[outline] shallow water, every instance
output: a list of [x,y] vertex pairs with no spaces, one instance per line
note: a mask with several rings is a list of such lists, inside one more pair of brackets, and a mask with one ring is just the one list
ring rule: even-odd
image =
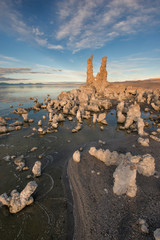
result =
[[[36,131],[29,139],[23,136],[28,136],[33,132],[32,128],[37,126],[37,122],[44,114],[47,120],[42,120],[44,128],[48,126],[48,117],[46,109],[38,112],[29,111],[29,118],[34,118],[34,123],[28,124],[24,124],[22,130],[12,132],[8,135],[0,136],[0,194],[5,192],[9,195],[12,190],[16,188],[20,192],[30,180],[34,178],[26,179],[27,175],[31,174],[32,167],[40,154],[44,156],[40,160],[42,163],[42,176],[35,179],[38,185],[36,192],[33,195],[35,202],[31,205],[25,208],[20,212],[16,214],[10,214],[6,207],[0,208],[0,239],[11,240],[46,239],[44,240],[57,239],[72,239],[74,227],[72,208],[72,199],[69,192],[67,192],[68,186],[68,179],[66,169],[68,160],[72,155],[74,151],[92,142],[97,142],[101,140],[106,142],[115,139],[120,139],[127,134],[123,131],[117,131],[116,128],[117,127],[115,109],[108,112],[106,120],[108,124],[101,132],[99,124],[93,125],[91,120],[85,120],[81,131],[73,135],[72,130],[76,123],[75,119],[71,122],[67,120],[58,127],[58,132],[41,136]],[[58,87],[42,86],[44,87],[33,86],[11,87],[2,87],[0,90],[0,116],[18,117],[18,120],[23,121],[22,117],[16,114],[10,113],[10,105],[13,104],[13,109],[18,108],[18,104],[22,103],[24,107],[31,107],[34,103],[28,98],[36,96],[41,103],[48,93],[52,99],[57,97],[60,92],[73,89],[73,86],[69,87]],[[26,163],[30,170],[20,172],[16,170],[13,160],[6,161],[3,157],[10,156],[19,156],[24,155]],[[37,147],[37,151],[29,152],[33,147]],[[8,124],[14,121],[10,120]]]

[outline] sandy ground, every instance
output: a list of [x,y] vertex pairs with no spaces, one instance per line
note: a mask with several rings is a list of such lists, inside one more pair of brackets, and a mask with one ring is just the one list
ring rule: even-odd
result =
[[[149,153],[155,158],[156,166],[156,174],[150,177],[146,177],[142,175],[137,174],[137,186],[138,188],[136,197],[132,198],[125,195],[118,196],[113,193],[113,181],[114,183],[113,174],[116,167],[112,166],[108,167],[103,163],[88,153],[88,151],[91,146],[100,147],[96,142],[88,143],[87,145],[81,154],[81,159],[80,163],[75,163],[71,158],[68,164],[68,172],[74,203],[74,216],[75,220],[74,239],[79,240],[85,239],[88,240],[98,240],[102,239],[115,240],[149,240],[154,239],[153,233],[156,228],[160,228],[160,163],[160,143],[150,139],[150,146],[146,148],[137,143],[138,133],[133,133],[129,135],[127,134],[120,138],[112,139],[102,146],[103,150],[108,148],[111,151],[118,151],[118,153],[122,153],[131,152],[132,155],[141,155]],[[144,218],[149,226],[149,233],[145,234],[141,232],[138,222],[139,218]],[[144,83],[142,87],[146,87]]]

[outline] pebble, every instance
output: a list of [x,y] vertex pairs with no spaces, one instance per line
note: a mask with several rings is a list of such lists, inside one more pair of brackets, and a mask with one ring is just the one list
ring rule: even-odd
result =
[[4,157],[3,156],[3,160],[8,161],[10,160],[10,156],[8,155]]
[[33,176],[31,175],[27,175],[26,178],[29,179]]
[[154,232],[154,234],[155,240],[160,240],[160,228],[157,228]]
[[34,147],[29,151],[31,152],[35,151],[39,148],[38,147]]
[[102,126],[100,128],[102,132],[104,130],[104,126]]
[[108,192],[107,188],[104,188],[104,192],[108,194]]
[[29,167],[25,166],[24,168],[23,166],[23,171],[25,171],[29,170]]
[[29,123],[33,123],[34,121],[34,119],[29,119],[28,121]]
[[99,144],[101,144],[105,145],[107,143],[105,141],[99,140]]

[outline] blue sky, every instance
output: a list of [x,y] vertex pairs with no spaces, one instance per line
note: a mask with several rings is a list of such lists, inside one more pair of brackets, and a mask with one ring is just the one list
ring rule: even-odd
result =
[[99,70],[102,56],[108,56],[107,65],[108,81],[139,80],[151,78],[160,78],[160,0],[44,0],[0,0],[0,82],[15,83],[21,82],[26,83],[30,82],[35,83],[39,82],[43,83],[58,82],[78,82],[86,80],[86,68],[87,60],[92,53],[94,55],[93,62],[95,75]]

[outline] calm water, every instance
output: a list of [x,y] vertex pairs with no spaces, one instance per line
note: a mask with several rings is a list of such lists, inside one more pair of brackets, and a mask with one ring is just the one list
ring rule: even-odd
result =
[[12,104],[15,107],[13,108],[17,108],[19,103],[23,103],[23,107],[29,107],[32,102],[30,99],[30,97],[38,98],[39,102],[43,102],[44,98],[46,98],[48,93],[49,94],[50,94],[52,98],[56,98],[62,91],[68,91],[76,87],[71,85],[71,86],[66,87],[62,86],[49,86],[45,85],[47,86],[0,86],[0,116],[6,116],[6,114],[9,114],[10,110],[9,106]]
[[[12,190],[16,188],[20,192],[30,180],[34,178],[29,179],[26,177],[30,174],[35,161],[39,160],[38,156],[43,154],[42,163],[42,176],[36,179],[38,187],[33,196],[35,200],[33,204],[25,208],[20,212],[16,214],[10,214],[7,207],[0,207],[0,239],[10,240],[47,239],[45,240],[56,239],[72,239],[74,227],[72,209],[72,200],[68,186],[68,180],[66,170],[68,160],[72,155],[74,151],[81,147],[83,147],[90,142],[104,140],[115,137],[116,116],[108,113],[107,118],[109,124],[102,133],[99,126],[92,125],[91,120],[84,121],[83,127],[81,131],[75,134],[71,132],[76,123],[75,119],[71,122],[67,120],[57,128],[59,132],[40,136],[35,131],[33,136],[26,138],[23,136],[29,136],[33,132],[32,128],[37,126],[37,122],[44,114],[47,120],[42,120],[44,128],[48,126],[48,117],[46,109],[38,112],[29,111],[29,118],[34,118],[34,123],[30,124],[24,124],[22,130],[12,132],[8,135],[0,136],[0,194],[5,192],[9,195]],[[67,87],[35,86],[14,86],[9,87],[0,87],[0,116],[8,116],[13,118],[18,117],[18,120],[23,121],[22,117],[9,111],[17,109],[19,104],[23,104],[23,107],[31,107],[33,104],[29,97],[37,97],[40,103],[49,94],[52,99],[57,97],[60,92],[73,89],[74,86]],[[16,170],[13,160],[6,161],[3,157],[10,156],[19,156],[22,154],[24,155],[26,164],[30,170],[20,172]],[[33,146],[39,148],[34,152],[29,152]],[[12,120],[8,121],[9,124],[17,120]],[[13,109],[9,107],[13,104]],[[119,133],[119,136],[124,133]]]
[[[69,159],[72,155],[74,151],[91,143],[97,143],[99,139],[106,142],[116,138],[121,140],[126,133],[122,131],[116,131],[116,117],[115,110],[108,111],[106,120],[108,124],[102,132],[99,125],[93,125],[91,119],[84,121],[82,129],[80,132],[73,134],[72,130],[76,123],[76,118],[71,122],[67,120],[58,127],[58,132],[41,136],[37,132],[33,132],[32,127],[37,127],[38,120],[45,114],[47,120],[42,120],[43,127],[47,129],[48,123],[48,117],[46,109],[38,112],[29,111],[29,118],[34,118],[34,123],[28,124],[24,124],[22,130],[12,132],[8,135],[0,135],[0,194],[5,192],[9,195],[12,190],[16,188],[20,192],[33,177],[29,179],[26,177],[30,174],[35,161],[39,160],[39,155],[44,156],[40,160],[42,163],[42,176],[33,180],[37,181],[38,187],[33,196],[35,200],[33,204],[25,208],[20,212],[16,214],[10,214],[7,207],[0,207],[0,239],[11,240],[30,240],[72,239],[74,226],[72,210],[73,210],[71,194],[70,194],[66,168]],[[9,112],[12,110],[18,108],[18,104],[23,104],[23,107],[31,107],[33,104],[29,97],[37,97],[40,103],[49,94],[52,99],[57,97],[60,92],[73,89],[75,86],[66,87],[36,86],[19,86],[13,87],[0,87],[0,116],[8,116],[13,118],[18,117],[18,120],[23,121],[22,117]],[[6,161],[3,157],[10,156],[19,156],[24,154],[26,165],[30,170],[20,172],[16,170],[13,160]],[[29,152],[33,147],[37,147],[37,151]],[[16,120],[11,119],[8,123],[9,124]],[[14,109],[9,109],[12,103]],[[30,136],[26,138],[23,136]]]

